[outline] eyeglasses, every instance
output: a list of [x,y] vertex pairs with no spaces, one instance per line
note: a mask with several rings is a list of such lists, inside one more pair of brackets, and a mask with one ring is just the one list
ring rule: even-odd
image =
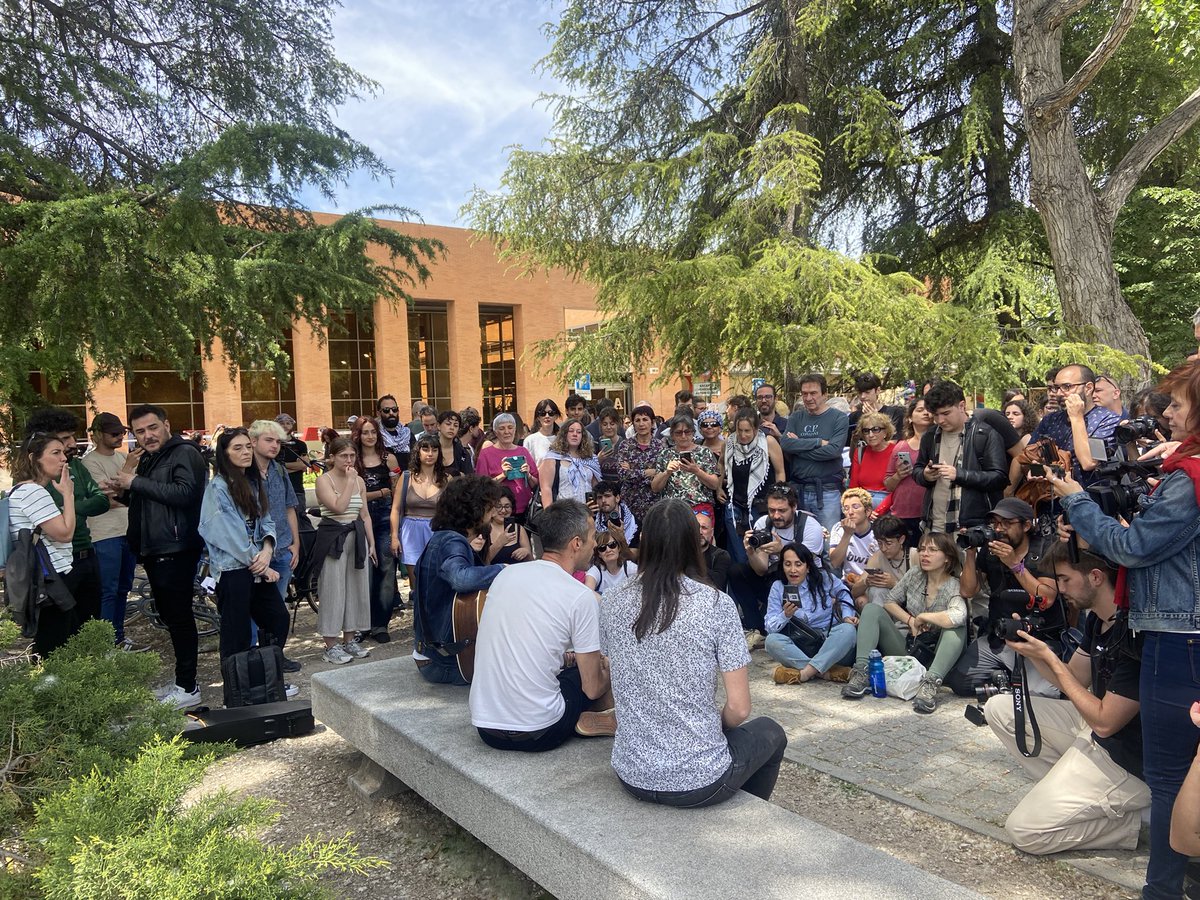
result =
[[1083,382],[1079,383],[1062,383],[1060,384],[1054,383],[1046,385],[1049,393],[1065,393],[1084,386],[1091,382]]
[[862,429],[864,434],[872,434],[876,433],[885,432],[886,428],[882,426],[874,426]]
[[399,412],[399,406],[386,406],[384,407],[380,407],[380,412],[385,413],[395,413]]
[[674,430],[670,433],[674,436],[685,435],[694,433],[689,429],[683,428]]
[[605,551],[610,549],[614,549],[618,547],[618,543],[614,541],[612,541],[602,544],[597,543],[596,548],[599,551]]

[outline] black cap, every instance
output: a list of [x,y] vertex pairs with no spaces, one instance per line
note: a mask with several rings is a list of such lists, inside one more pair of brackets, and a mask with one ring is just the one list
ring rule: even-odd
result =
[[101,412],[93,420],[90,430],[94,433],[102,433],[114,435],[122,435],[128,430],[117,415],[106,412]]

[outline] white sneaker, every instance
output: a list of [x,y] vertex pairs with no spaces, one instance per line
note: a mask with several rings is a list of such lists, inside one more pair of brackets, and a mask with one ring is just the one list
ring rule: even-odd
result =
[[299,687],[291,683],[285,683],[285,696],[290,700],[299,694]]
[[150,649],[149,645],[137,644],[128,637],[124,637],[121,641],[117,641],[115,645],[117,649],[121,650],[125,652],[136,653],[146,652]]
[[356,640],[351,640],[342,645],[343,651],[355,659],[361,659],[370,655],[370,651],[364,647]]
[[323,655],[324,661],[334,664],[339,665],[345,664],[351,662],[353,658],[341,645],[336,645],[327,648]]
[[160,698],[160,702],[173,706],[176,710],[186,710],[194,708],[201,704],[201,692],[198,687],[193,691],[189,692],[177,685],[173,685],[169,691]]

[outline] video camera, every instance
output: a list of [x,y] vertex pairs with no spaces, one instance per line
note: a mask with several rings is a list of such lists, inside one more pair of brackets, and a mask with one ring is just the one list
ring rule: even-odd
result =
[[1157,459],[1143,462],[1126,460],[1124,449],[1118,449],[1119,458],[1102,464],[1094,471],[1099,478],[1084,489],[1100,507],[1107,517],[1128,519],[1140,513],[1144,506],[1144,499],[1153,489],[1148,480],[1158,476],[1162,461]]

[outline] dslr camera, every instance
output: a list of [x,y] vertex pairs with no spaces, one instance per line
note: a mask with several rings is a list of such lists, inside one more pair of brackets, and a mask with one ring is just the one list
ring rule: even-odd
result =
[[958,546],[963,549],[972,548],[983,548],[990,542],[998,540],[998,535],[995,529],[988,525],[979,525],[967,529],[957,534],[955,539]]
[[1039,637],[1039,632],[1046,624],[1046,617],[1038,615],[1028,615],[1019,619],[1003,618],[995,620],[992,625],[991,634],[1001,640],[1018,641],[1023,639],[1017,635],[1020,630],[1034,637]]
[[1121,444],[1127,444],[1142,439],[1157,439],[1156,431],[1160,428],[1154,416],[1144,415],[1129,420],[1116,426],[1114,433],[1115,439]]
[[979,727],[987,725],[984,707],[990,698],[1003,694],[1011,694],[1013,691],[1008,671],[998,671],[993,673],[988,681],[974,688],[976,703],[967,707],[964,713],[966,719]]
[[756,549],[774,541],[774,536],[772,532],[768,530],[756,530],[750,532],[748,543],[750,547]]

